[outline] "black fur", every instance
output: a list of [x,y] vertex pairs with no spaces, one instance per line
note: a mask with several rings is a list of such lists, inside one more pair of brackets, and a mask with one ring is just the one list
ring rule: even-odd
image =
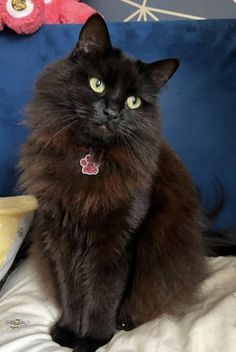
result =
[[[77,46],[67,58],[49,66],[38,79],[34,98],[29,108],[31,135],[23,148],[20,166],[22,171],[20,182],[23,190],[38,197],[39,207],[32,232],[34,255],[38,256],[45,269],[44,280],[50,282],[62,311],[61,318],[52,330],[52,338],[61,344],[74,347],[74,352],[93,352],[111,338],[117,329],[123,328],[128,330],[164,314],[178,315],[183,313],[186,305],[191,303],[205,274],[205,264],[201,239],[203,229],[201,212],[196,192],[189,174],[181,162],[161,136],[159,108],[156,99],[161,88],[178,67],[178,59],[168,59],[147,64],[128,57],[119,50],[112,47],[106,25],[99,14],[91,17],[82,29]],[[100,163],[100,172],[95,176],[89,176],[82,173],[80,161],[89,152],[96,163]],[[89,84],[90,77],[97,77],[105,83],[106,89],[102,94],[94,93]],[[130,109],[126,103],[128,96],[139,96],[142,103],[137,109]]]

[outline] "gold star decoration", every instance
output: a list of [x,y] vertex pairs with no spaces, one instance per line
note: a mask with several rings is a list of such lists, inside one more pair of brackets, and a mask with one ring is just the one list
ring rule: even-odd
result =
[[180,17],[182,18],[199,20],[204,18],[178,12],[166,10],[158,8],[147,6],[147,1],[149,0],[143,0],[142,4],[136,2],[132,0],[122,0],[120,1],[134,7],[136,10],[130,15],[124,19],[124,22],[126,22],[136,18],[138,22],[139,21],[148,21],[149,18],[155,21],[158,21],[159,19],[156,14],[164,14],[176,17]]

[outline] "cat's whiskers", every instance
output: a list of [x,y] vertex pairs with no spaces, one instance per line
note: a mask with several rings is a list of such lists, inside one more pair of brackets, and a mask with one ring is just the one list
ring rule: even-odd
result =
[[[152,153],[152,145],[150,144],[144,143],[143,139],[140,138],[136,135],[129,135],[129,138],[132,143],[133,141],[133,144],[136,144],[136,148],[140,151],[142,152],[140,153],[139,154],[139,155],[143,155],[143,154],[147,155]],[[139,161],[143,163],[143,157],[140,161],[140,158]]]
[[135,165],[136,168],[139,167],[138,162],[139,161],[137,155],[135,155],[135,150],[133,141],[129,139],[129,137],[123,130],[123,135],[120,136],[122,143],[123,141],[123,146],[124,146],[127,152],[127,154],[129,158],[131,165]]
[[73,119],[73,120],[58,131],[49,139],[39,153],[39,157],[43,152],[53,140],[54,139],[60,134],[64,131],[70,127],[74,124],[77,123],[77,120]]
[[73,113],[77,112],[73,109],[57,109],[55,110],[46,110],[44,111],[45,113],[50,115],[51,114],[62,112],[63,113]]
[[76,109],[75,111],[78,111],[80,119],[81,118],[86,118],[87,120],[88,115],[91,114],[91,115],[95,114],[95,110],[91,107],[87,108],[89,107],[85,106],[77,101],[75,100],[70,101],[75,105]]
[[134,163],[136,168],[139,168],[142,161],[140,159],[138,153],[136,153],[136,150],[138,150],[139,146],[135,145],[136,144],[134,140],[128,135],[127,134],[126,141],[126,142],[130,151],[130,152],[133,157]]
[[[144,140],[146,140],[145,136],[145,134],[143,139],[132,131],[133,130],[128,130],[130,131],[126,131],[126,135],[125,136],[128,141],[129,141],[129,145],[132,145],[132,148],[135,152],[136,148],[137,150],[141,150],[143,152],[140,154],[147,153],[147,147],[148,147],[147,143],[144,143]],[[143,159],[141,160],[140,161],[139,154],[138,152],[135,157],[136,161],[138,160],[141,164],[143,161]],[[151,146],[150,144],[150,148],[151,150]]]
[[120,136],[119,139],[122,145],[126,151],[131,165],[132,165],[132,156],[130,155],[129,144],[128,146],[127,141],[122,137],[124,136]]
[[[64,124],[69,122],[69,123],[73,121],[76,121],[76,117],[71,115],[70,113],[69,115],[65,115],[60,118],[57,117],[59,123],[63,124],[62,128],[63,126],[64,128]],[[49,129],[54,127],[55,125],[54,121],[50,121],[50,119],[46,125],[47,128]]]
[[[156,142],[156,135],[155,131],[151,137],[150,132],[148,133],[145,132],[145,129],[147,126],[141,123],[139,123],[139,126],[143,126],[145,128],[141,131],[142,130],[139,130],[139,134],[135,133],[132,129],[128,128],[126,128],[127,131],[129,136],[132,137],[139,146],[141,145],[142,146],[152,146],[154,142],[155,144]],[[149,142],[147,145],[147,141]]]
[[[147,145],[146,138],[147,140],[147,135],[145,133],[141,136],[140,137],[137,133],[136,135],[133,131],[130,131],[128,135],[129,135],[129,136],[133,141],[134,142],[140,147],[144,147],[145,145],[145,147],[149,144],[153,144],[149,142]],[[155,142],[155,140],[151,141],[154,142]]]

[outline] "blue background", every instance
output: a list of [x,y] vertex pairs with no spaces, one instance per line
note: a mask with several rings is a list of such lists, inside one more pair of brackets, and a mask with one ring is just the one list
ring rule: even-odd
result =
[[[206,21],[172,21],[153,23],[141,23],[111,24],[110,29],[112,40],[115,46],[119,46],[129,54],[148,62],[167,57],[178,57],[181,62],[180,68],[161,94],[161,107],[163,118],[163,133],[191,170],[194,179],[201,189],[205,199],[209,202],[213,195],[212,183],[216,177],[222,182],[228,195],[228,202],[216,225],[220,227],[235,226],[236,196],[235,182],[236,178],[236,20],[208,20]],[[36,77],[46,64],[67,54],[77,41],[80,26],[74,25],[45,26],[38,32],[31,36],[23,37],[8,31],[2,32],[0,36],[0,190],[0,196],[10,195],[14,189],[16,173],[15,168],[19,153],[19,148],[25,139],[27,132],[21,124],[24,107],[31,98]]]

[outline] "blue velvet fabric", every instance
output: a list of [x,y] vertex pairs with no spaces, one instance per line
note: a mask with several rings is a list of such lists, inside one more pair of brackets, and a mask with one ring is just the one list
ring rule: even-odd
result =
[[[114,23],[109,26],[112,39],[114,45],[122,48],[129,54],[148,62],[167,57],[178,57],[181,61],[181,67],[161,94],[161,107],[163,118],[163,132],[190,169],[196,182],[200,187],[206,200],[213,194],[212,183],[216,177],[221,181],[229,195],[228,203],[217,224],[218,227],[235,226],[236,200],[236,84],[236,20],[208,20],[206,21],[177,21],[153,23]],[[0,196],[11,195],[14,188],[16,176],[15,168],[19,154],[20,145],[24,142],[27,132],[21,124],[24,107],[31,98],[36,77],[46,64],[68,53],[76,42],[81,26],[73,25],[46,26],[32,36],[23,37],[7,31],[0,33]]]

